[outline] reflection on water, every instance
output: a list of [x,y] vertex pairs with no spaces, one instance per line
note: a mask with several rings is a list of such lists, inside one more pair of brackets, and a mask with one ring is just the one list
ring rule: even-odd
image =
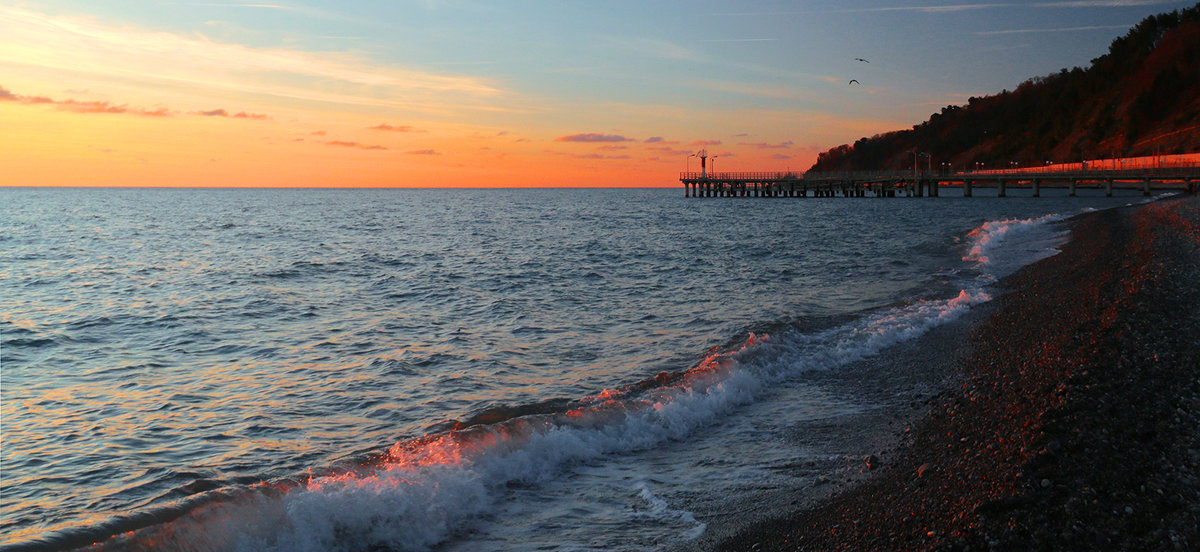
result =
[[[449,438],[435,431],[471,427],[480,440],[516,430],[523,443],[552,431],[516,427],[536,423],[614,432],[610,419],[654,411],[676,396],[702,395],[728,374],[737,349],[757,343],[753,336],[798,333],[801,341],[892,304],[954,297],[978,269],[961,260],[967,232],[990,220],[1018,219],[1128,202],[1130,198],[1059,198],[988,200],[699,200],[682,198],[678,190],[268,190],[0,189],[0,350],[4,438],[0,545],[50,538],[49,548],[80,544],[177,515],[197,499],[268,484],[319,491],[340,480],[307,478],[313,471],[357,481],[376,476],[341,468],[372,459],[398,464],[405,447]],[[798,352],[785,347],[758,371],[770,386],[787,381],[778,367],[796,363]],[[663,490],[645,486],[629,495],[678,525],[682,514],[655,501]],[[672,440],[720,417],[667,421]],[[664,445],[659,436],[628,446],[599,446],[601,455]],[[590,465],[598,459],[545,436],[537,439],[567,447],[569,461]],[[496,512],[495,506],[491,494],[474,512]],[[336,518],[339,512],[327,504],[313,510]]]

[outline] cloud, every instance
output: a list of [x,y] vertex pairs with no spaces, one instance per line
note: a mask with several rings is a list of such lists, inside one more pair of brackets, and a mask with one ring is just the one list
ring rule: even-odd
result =
[[200,35],[171,33],[128,26],[109,25],[90,18],[53,15],[0,5],[0,20],[6,21],[0,40],[0,57],[5,63],[44,71],[74,74],[94,81],[138,84],[156,92],[184,87],[200,93],[233,92],[345,105],[391,107],[435,113],[450,113],[465,109],[505,111],[494,99],[501,91],[488,79],[383,64],[347,53],[314,52],[278,47],[255,47],[216,41]]
[[1176,2],[1165,0],[1074,0],[1070,1],[1049,2],[1034,4],[1036,7],[1051,8],[1083,8],[1106,7],[1129,7],[1150,6],[1164,4],[1172,4]]
[[770,155],[770,159],[779,160],[786,160],[794,158],[792,157],[794,156],[783,154],[776,154],[771,156]]
[[759,149],[783,149],[790,148],[794,145],[792,141],[788,140],[777,144],[772,144],[760,142],[758,143],[748,143],[742,142],[737,145],[753,147]]
[[644,143],[654,143],[663,142],[664,138],[663,137],[655,136],[656,137],[651,137],[645,140],[644,139]]
[[605,159],[609,160],[624,159],[630,159],[630,155],[604,155],[593,153],[589,154],[575,154],[571,156],[578,159]]
[[[812,97],[812,93],[804,88],[787,86],[769,86],[758,84],[749,84],[742,82],[703,81],[693,81],[693,86],[699,87],[711,90],[757,97],[761,97],[777,99],[791,99],[796,100]],[[827,79],[823,77],[816,77],[820,80],[827,82],[842,82],[841,76],[835,79]]]
[[834,10],[834,12],[847,13],[884,12],[907,11],[912,11],[924,13],[944,13],[997,8],[1014,6],[1014,4],[1004,3],[992,3],[988,4],[960,4],[925,6],[905,6],[883,7],[861,8]]
[[586,143],[609,142],[618,142],[633,141],[633,139],[618,135],[610,135],[594,133],[582,133],[578,134],[557,137],[554,141],[565,142],[582,142]]
[[73,99],[57,100],[42,96],[26,96],[18,95],[0,86],[0,100],[17,102],[29,105],[52,105],[62,110],[81,113],[129,114],[158,117],[167,117],[172,115],[171,111],[166,108],[151,109],[133,108],[123,104],[119,105],[104,101],[81,101]]
[[778,38],[742,38],[738,39],[712,39],[698,40],[698,42],[705,43],[722,43],[745,42],[769,42],[778,41]]
[[370,150],[387,150],[387,147],[379,145],[369,145],[351,141],[338,141],[329,141],[325,142],[327,145]]
[[324,136],[327,134],[326,131],[322,130],[319,130],[312,132],[311,135],[318,136]]
[[410,155],[442,155],[435,150],[431,149],[422,149],[420,150],[412,150],[404,152]]
[[386,123],[382,123],[378,125],[367,127],[370,129],[374,130],[398,132],[418,132],[412,127],[407,125],[395,126]]
[[671,60],[701,62],[703,58],[690,50],[671,42],[655,39],[636,37],[628,37],[608,36],[603,38],[605,48],[619,50],[630,54]]
[[1102,30],[1127,29],[1129,25],[1108,25],[1106,26],[1086,26],[1043,29],[1015,29],[1005,30],[983,31],[975,33],[982,36],[1039,33],[1075,32],[1079,31]]
[[200,111],[195,113],[198,115],[212,117],[229,117],[247,119],[265,120],[271,118],[264,114],[259,114],[244,112],[239,112],[232,115],[224,109],[213,109],[215,110]]
[[647,148],[648,150],[655,151],[659,151],[675,156],[686,155],[690,155],[695,152],[693,152],[690,150],[679,150],[664,146],[665,147],[659,147]]
[[1176,3],[1169,0],[1062,0],[1064,1],[1033,3],[1035,4],[1007,3],[958,4],[924,6],[904,6],[861,8],[836,10],[833,12],[844,13],[888,12],[907,11],[925,13],[946,13],[1001,8],[1025,8],[1029,7],[1042,8],[1087,8],[1110,7],[1130,7],[1149,6]]
[[720,145],[722,142],[719,140],[698,140],[691,143],[690,145],[695,146],[707,146]]

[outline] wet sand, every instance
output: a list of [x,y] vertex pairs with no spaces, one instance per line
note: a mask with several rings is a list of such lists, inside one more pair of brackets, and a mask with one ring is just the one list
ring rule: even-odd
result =
[[835,469],[838,476],[776,494],[773,500],[745,505],[738,517],[749,524],[710,523],[710,534],[694,546],[710,550],[1200,550],[1200,199],[1191,196],[1079,216],[1071,222],[1072,238],[1060,254],[1023,269],[1001,282],[1003,295],[955,325],[940,329],[846,379],[846,386],[876,380],[872,376],[903,368],[902,393],[879,389],[888,407],[875,412],[883,432],[864,436],[863,459]]

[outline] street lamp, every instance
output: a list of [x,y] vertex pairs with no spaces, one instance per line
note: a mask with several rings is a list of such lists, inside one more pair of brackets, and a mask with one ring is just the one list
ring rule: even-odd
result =
[[688,173],[690,178],[690,158],[695,157],[698,155],[694,153],[687,156],[686,155],[685,162],[685,173]]

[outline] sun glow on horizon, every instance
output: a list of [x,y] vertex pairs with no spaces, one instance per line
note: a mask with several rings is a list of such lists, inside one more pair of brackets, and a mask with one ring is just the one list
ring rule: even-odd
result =
[[[875,55],[881,73],[872,74],[838,43],[824,38],[806,17],[747,13],[731,16],[680,9],[678,19],[632,6],[614,11],[582,6],[551,6],[518,15],[498,7],[408,3],[380,6],[355,3],[329,5],[182,3],[166,6],[143,0],[96,6],[72,0],[50,0],[0,7],[0,147],[5,186],[481,187],[572,186],[678,186],[676,178],[696,150],[706,146],[726,170],[806,170],[828,147],[912,124],[933,104],[955,103],[962,90],[950,82],[933,89]],[[854,17],[950,17],[936,12],[908,11]],[[850,71],[869,86],[847,90],[841,73]],[[848,17],[836,9],[813,13],[833,24]],[[972,41],[1001,40],[984,28],[974,30]],[[695,39],[693,28],[722,39]]]

